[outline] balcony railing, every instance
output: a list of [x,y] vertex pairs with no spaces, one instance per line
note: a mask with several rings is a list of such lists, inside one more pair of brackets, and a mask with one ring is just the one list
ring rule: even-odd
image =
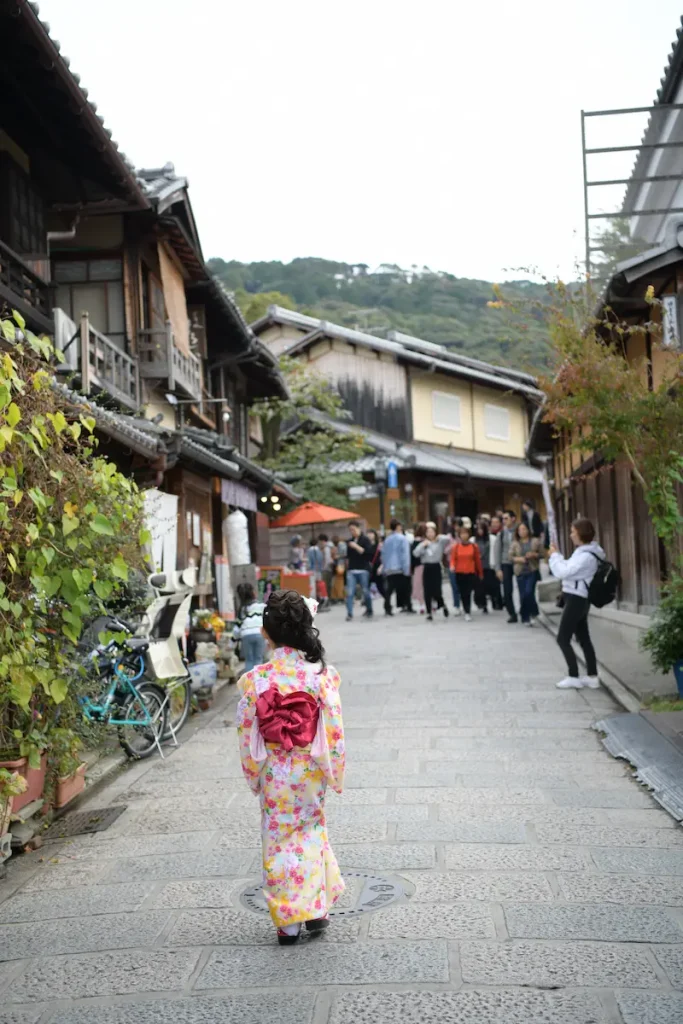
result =
[[173,392],[179,387],[190,397],[199,401],[202,396],[201,359],[193,353],[186,355],[178,348],[175,342],[170,322],[164,328],[148,329],[140,331],[138,337],[139,373],[143,379],[165,380],[169,391]]
[[107,392],[121,404],[135,410],[139,408],[139,387],[137,361],[91,325],[87,312],[81,315],[80,332],[80,359],[81,389],[87,395],[96,390]]
[[0,304],[5,304],[19,311],[27,322],[28,327],[39,332],[52,334],[53,328],[51,305],[51,289],[47,282],[34,272],[28,264],[10,248],[0,241]]

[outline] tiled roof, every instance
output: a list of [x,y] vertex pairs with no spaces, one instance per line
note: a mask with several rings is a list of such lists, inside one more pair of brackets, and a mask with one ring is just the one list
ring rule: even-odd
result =
[[444,347],[392,331],[387,339],[301,314],[272,305],[265,316],[251,325],[256,331],[270,323],[283,323],[299,327],[308,332],[286,349],[288,355],[296,353],[321,337],[330,337],[388,353],[407,362],[441,371],[448,374],[462,376],[525,394],[536,401],[542,399],[542,393],[535,385],[535,380],[532,376],[457,355]]
[[52,385],[55,391],[71,405],[81,408],[85,414],[93,417],[102,432],[126,445],[140,454],[149,458],[156,458],[166,450],[161,438],[139,428],[131,417],[105,409],[69,388],[63,383],[55,380]]
[[80,75],[70,69],[71,61],[67,56],[61,53],[61,43],[50,35],[50,23],[39,18],[40,8],[38,3],[30,0],[24,6],[28,15],[29,10],[37,25],[43,32],[46,39],[55,53],[55,62],[61,64],[68,73],[83,100],[84,108],[90,115],[93,128],[101,137],[102,147],[110,150],[111,155],[120,165],[121,172],[128,180],[130,185],[138,194],[140,199],[144,199],[144,193],[134,165],[120,149],[117,143],[112,136],[112,132],[105,126],[103,117],[97,113],[97,104],[89,98],[88,90],[80,85]]
[[375,454],[362,456],[359,460],[339,462],[329,467],[332,473],[351,472],[373,472],[377,454],[395,459],[399,468],[411,468],[429,472],[522,484],[541,484],[541,472],[523,459],[510,458],[454,449],[450,449],[418,442],[400,442],[388,436],[347,423],[334,421],[318,413],[312,413],[311,418],[325,423],[341,433],[360,432]]

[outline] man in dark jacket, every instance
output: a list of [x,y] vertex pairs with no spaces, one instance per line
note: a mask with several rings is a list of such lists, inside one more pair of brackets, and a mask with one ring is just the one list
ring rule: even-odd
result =
[[528,527],[530,534],[533,538],[541,538],[543,534],[543,522],[540,515],[535,509],[535,504],[533,499],[526,499],[522,504],[522,520]]

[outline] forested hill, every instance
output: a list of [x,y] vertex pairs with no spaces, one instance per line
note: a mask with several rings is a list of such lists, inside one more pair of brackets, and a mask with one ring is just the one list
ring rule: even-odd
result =
[[[385,265],[372,269],[363,264],[352,265],[319,258],[298,258],[286,264],[277,261],[252,263],[228,262],[216,257],[208,263],[218,278],[234,293],[246,318],[251,322],[261,315],[269,303],[276,303],[350,327],[383,336],[392,328],[491,362],[530,371],[541,369],[547,364],[548,346],[545,329],[536,317],[524,317],[526,328],[513,327],[506,312],[486,305],[494,298],[491,283],[414,267],[406,270],[394,265]],[[503,294],[509,299],[542,299],[545,295],[544,287],[527,281],[514,281],[503,285]]]

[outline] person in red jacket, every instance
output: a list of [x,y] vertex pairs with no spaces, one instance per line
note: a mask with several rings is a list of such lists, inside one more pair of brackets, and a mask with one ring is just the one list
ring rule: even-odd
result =
[[478,546],[471,537],[470,530],[462,526],[458,532],[458,539],[451,549],[450,556],[450,568],[456,575],[456,579],[463,605],[465,622],[472,621],[470,613],[471,609],[471,598],[477,582],[477,578],[483,579],[483,568]]

